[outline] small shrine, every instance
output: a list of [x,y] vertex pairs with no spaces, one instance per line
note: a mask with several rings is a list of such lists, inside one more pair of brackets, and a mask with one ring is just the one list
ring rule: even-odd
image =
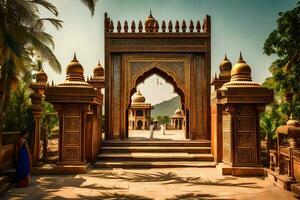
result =
[[171,126],[175,129],[180,130],[185,129],[185,116],[183,110],[182,110],[178,108],[179,109],[176,109],[174,113],[171,117]]
[[241,53],[237,62],[231,70],[231,77],[230,81],[224,84],[221,88],[217,90],[217,104],[222,104],[223,112],[221,113],[222,133],[221,138],[222,144],[222,161],[224,163],[218,166],[222,169],[222,174],[225,175],[249,176],[264,175],[264,170],[261,163],[260,146],[259,123],[259,113],[263,111],[265,107],[265,105],[273,101],[273,91],[254,82],[252,82],[250,66],[244,61]]
[[99,120],[102,116],[103,95],[101,93],[99,89],[103,86],[100,81],[104,74],[101,68],[99,67],[94,70],[94,75],[89,84],[84,78],[84,71],[83,67],[79,62],[74,53],[74,58],[67,67],[66,74],[66,78],[65,82],[57,85],[53,85],[46,88],[45,93],[46,97],[45,100],[53,105],[58,114],[60,124],[59,147],[59,152],[57,166],[78,166],[70,168],[79,172],[85,172],[86,168],[85,167],[88,162],[94,162],[99,151],[99,146],[101,143],[101,124]]
[[150,126],[151,111],[152,107],[150,103],[146,103],[145,101],[145,97],[140,93],[140,90],[139,89],[137,93],[132,99],[132,101],[130,107],[128,111],[129,116],[129,120],[128,129],[131,130],[148,130]]

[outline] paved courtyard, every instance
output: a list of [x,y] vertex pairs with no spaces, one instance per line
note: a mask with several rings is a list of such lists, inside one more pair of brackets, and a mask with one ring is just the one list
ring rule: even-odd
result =
[[152,139],[148,138],[150,137],[150,130],[129,130],[129,138],[132,140],[185,140],[185,131],[183,130],[166,130],[164,135],[160,130],[155,130]]
[[261,178],[240,178],[229,176],[221,176],[215,168],[180,168],[178,169],[156,169],[130,170],[124,169],[102,170],[90,170],[87,174],[79,175],[51,176],[34,176],[30,187],[26,188],[13,188],[6,193],[3,199],[28,199],[32,200],[39,199],[113,199],[146,200],[157,199],[180,200],[209,199],[218,199],[231,200],[235,199],[264,200],[282,200],[297,199],[293,193],[275,187],[269,182]]

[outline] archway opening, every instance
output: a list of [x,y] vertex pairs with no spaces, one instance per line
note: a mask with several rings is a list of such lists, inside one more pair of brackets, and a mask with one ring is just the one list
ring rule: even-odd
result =
[[161,140],[181,140],[188,139],[188,123],[186,114],[187,112],[184,103],[184,94],[181,89],[177,87],[177,85],[173,78],[164,72],[154,67],[153,69],[145,73],[136,80],[136,87],[131,90],[130,95],[130,104],[127,110],[127,137],[131,139],[138,139],[142,140],[146,139]]

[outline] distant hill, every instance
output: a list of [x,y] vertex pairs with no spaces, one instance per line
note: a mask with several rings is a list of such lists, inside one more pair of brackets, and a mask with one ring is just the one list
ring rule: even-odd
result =
[[174,111],[178,108],[181,107],[180,97],[178,96],[175,97],[167,101],[164,101],[160,103],[153,106],[155,108],[151,110],[151,117],[155,118],[155,117],[159,116],[163,116],[165,115],[169,116],[173,115]]

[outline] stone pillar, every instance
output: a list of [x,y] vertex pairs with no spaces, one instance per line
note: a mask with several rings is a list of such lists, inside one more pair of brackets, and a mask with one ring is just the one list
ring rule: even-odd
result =
[[222,105],[225,112],[222,118],[223,156],[223,162],[220,166],[224,175],[249,175],[247,176],[256,175],[264,175],[264,171],[261,164],[260,153],[259,119],[259,115],[265,105],[273,101],[273,91],[267,88],[260,86],[258,83],[252,82],[251,75],[251,68],[243,59],[240,54],[240,58],[231,71],[231,78],[230,82],[224,84],[217,92],[217,97]]
[[36,74],[36,82],[32,83],[30,87],[33,91],[33,92],[30,96],[32,104],[31,108],[35,122],[35,131],[32,139],[33,139],[32,160],[33,165],[37,166],[41,165],[40,160],[40,147],[41,127],[41,114],[43,110],[42,106],[41,105],[43,99],[46,86],[47,82],[47,77],[46,73],[42,70]]
[[215,86],[214,87],[214,91],[211,95],[211,147],[212,153],[214,156],[214,162],[217,163],[222,162],[222,152],[223,148],[222,135],[222,117],[223,109],[222,105],[217,98],[217,90],[223,86],[226,83],[230,81],[230,75],[232,67],[232,64],[225,53],[225,55],[224,59],[221,62],[219,66],[219,70],[220,72],[218,77],[216,74],[212,81],[211,85]]

